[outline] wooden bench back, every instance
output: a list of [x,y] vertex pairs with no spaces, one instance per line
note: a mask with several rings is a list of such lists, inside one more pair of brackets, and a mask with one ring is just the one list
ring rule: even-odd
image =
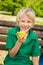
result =
[[[6,44],[3,43],[6,42],[6,38],[8,30],[10,27],[15,27],[16,26],[16,22],[13,22],[9,21],[11,22],[5,21],[0,21],[0,50],[6,50]],[[35,31],[38,36],[40,42],[40,46],[43,46],[43,26],[39,25],[35,25],[32,29]],[[41,47],[41,53],[43,53],[43,49]]]

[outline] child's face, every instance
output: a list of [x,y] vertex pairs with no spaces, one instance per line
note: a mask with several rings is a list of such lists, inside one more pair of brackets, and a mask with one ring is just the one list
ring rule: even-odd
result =
[[22,31],[28,32],[32,27],[34,23],[33,22],[28,16],[27,17],[25,13],[24,15],[23,15],[20,17],[19,26]]

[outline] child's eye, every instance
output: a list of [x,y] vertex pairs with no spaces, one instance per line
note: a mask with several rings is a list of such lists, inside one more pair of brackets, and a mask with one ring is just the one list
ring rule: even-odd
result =
[[27,21],[27,23],[31,23],[31,21]]
[[20,22],[24,22],[26,21],[22,21]]

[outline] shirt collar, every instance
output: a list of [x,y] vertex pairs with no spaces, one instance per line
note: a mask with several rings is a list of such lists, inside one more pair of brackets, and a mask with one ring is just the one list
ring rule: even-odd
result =
[[16,34],[19,30],[20,32],[20,30],[19,26],[17,26],[13,28],[11,32],[11,34],[16,36]]
[[23,44],[23,45],[27,44],[33,40],[36,40],[37,39],[37,35],[31,30],[29,30],[29,33],[26,40]]

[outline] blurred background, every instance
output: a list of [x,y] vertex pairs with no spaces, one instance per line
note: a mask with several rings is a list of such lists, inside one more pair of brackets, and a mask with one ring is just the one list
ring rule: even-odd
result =
[[[35,10],[36,17],[35,24],[39,25],[43,25],[43,0],[0,0],[0,20],[6,21],[11,22],[9,21],[16,22],[16,16],[19,10],[23,7],[29,7],[33,8],[34,12]],[[4,65],[3,64],[3,61],[7,53],[6,51],[1,51],[0,49],[0,64]],[[42,61],[43,59],[43,55],[41,55],[40,59],[40,63],[39,61],[40,65],[43,65]],[[43,48],[43,47],[42,46],[42,48]]]

